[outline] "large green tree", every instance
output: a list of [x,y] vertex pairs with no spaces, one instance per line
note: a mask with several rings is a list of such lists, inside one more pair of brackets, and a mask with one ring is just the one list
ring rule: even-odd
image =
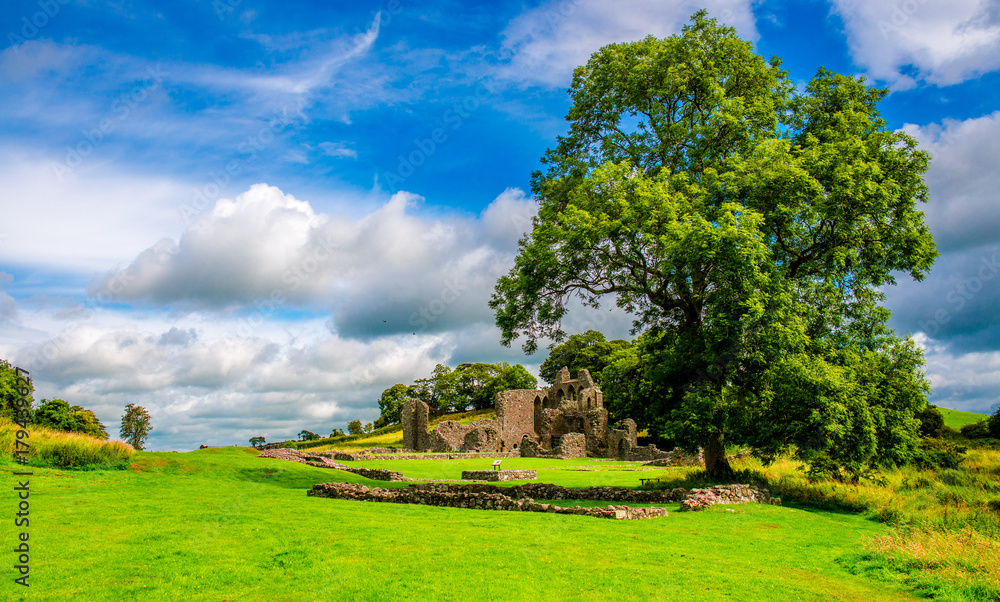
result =
[[[560,323],[573,296],[594,307],[609,299],[636,316],[635,329],[649,332],[647,368],[621,365],[618,375],[641,372],[657,396],[643,399],[642,382],[635,382],[636,404],[655,408],[646,426],[689,447],[703,447],[708,472],[721,476],[731,472],[724,452],[725,438],[752,445],[763,456],[795,446],[805,459],[826,453],[854,466],[905,453],[914,441],[918,422],[913,416],[926,402],[924,395],[896,394],[886,409],[873,392],[902,381],[905,391],[926,391],[919,351],[887,330],[882,290],[901,271],[921,280],[937,256],[934,241],[915,203],[929,199],[922,177],[930,160],[909,135],[888,129],[876,106],[886,91],[822,69],[800,93],[775,58],[764,60],[747,42],[700,11],[678,36],[605,46],[574,72],[569,133],[542,160],[546,170],[533,174],[532,189],[541,206],[510,273],[498,281],[491,303],[505,345],[524,334],[526,351],[534,351],[540,337],[565,338]],[[887,372],[877,374],[863,362],[876,357]],[[781,413],[795,409],[793,421]]]
[[400,383],[394,385],[383,391],[378,402],[380,409],[380,419],[383,423],[378,426],[400,423],[401,419],[401,413],[407,397],[407,385]]

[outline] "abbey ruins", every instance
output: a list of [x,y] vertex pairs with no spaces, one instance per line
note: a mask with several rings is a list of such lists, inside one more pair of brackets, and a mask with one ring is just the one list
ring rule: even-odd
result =
[[679,450],[664,452],[653,446],[637,446],[635,422],[629,419],[623,421],[620,428],[609,428],[607,411],[604,407],[602,392],[586,369],[580,369],[576,379],[571,379],[568,368],[564,367],[557,376],[553,385],[546,389],[504,391],[497,394],[495,404],[497,415],[496,420],[481,420],[464,425],[452,420],[441,421],[433,431],[429,431],[429,407],[423,402],[413,399],[406,400],[402,414],[404,448],[420,452],[455,453],[484,453],[515,457],[611,457],[624,460],[650,460],[669,459],[677,463],[698,463],[698,458],[686,458]]

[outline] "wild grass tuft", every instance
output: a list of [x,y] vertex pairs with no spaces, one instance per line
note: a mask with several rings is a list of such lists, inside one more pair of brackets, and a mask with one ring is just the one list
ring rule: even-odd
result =
[[[135,451],[132,447],[120,441],[106,441],[86,435],[66,432],[30,425],[28,430],[29,436],[25,441],[29,444],[28,463],[33,466],[42,466],[81,469],[127,469]],[[7,458],[15,455],[16,435],[20,427],[8,419],[0,417],[0,449]]]

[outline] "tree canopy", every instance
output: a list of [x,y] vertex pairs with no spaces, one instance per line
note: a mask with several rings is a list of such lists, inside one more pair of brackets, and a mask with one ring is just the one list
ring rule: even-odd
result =
[[122,418],[120,428],[120,435],[124,441],[137,450],[143,450],[147,438],[152,429],[151,422],[151,417],[146,409],[133,403],[127,404],[125,413]]
[[60,399],[43,400],[41,404],[35,411],[33,420],[35,424],[63,431],[80,433],[104,439],[109,438],[105,427],[99,420],[93,411],[85,409],[80,406],[70,406],[68,402]]
[[804,459],[824,456],[856,468],[875,461],[894,461],[913,447],[927,388],[919,350],[887,329],[882,289],[901,271],[921,280],[938,253],[917,203],[929,200],[923,178],[930,159],[909,135],[888,129],[876,106],[887,91],[821,68],[800,93],[776,59],[765,60],[745,41],[700,10],[678,36],[605,46],[574,72],[569,132],[543,158],[544,171],[533,173],[532,189],[541,206],[509,274],[499,279],[491,303],[505,345],[523,334],[525,351],[534,352],[539,338],[565,339],[560,323],[573,297],[594,308],[609,300],[632,314],[646,354],[621,350],[612,375],[605,369],[602,379],[632,388],[631,410],[644,417],[646,426],[689,447],[704,447],[708,472],[728,474],[723,438],[749,445],[764,457],[794,447]]
[[585,333],[570,335],[566,341],[552,347],[546,360],[540,365],[539,373],[543,380],[550,384],[554,383],[555,377],[563,367],[567,367],[571,375],[575,376],[580,369],[587,369],[596,382],[600,385],[602,381],[602,372],[614,353],[631,345],[628,341],[621,340],[607,341],[603,333],[595,330],[589,330]]
[[22,383],[26,383],[29,394],[27,397],[28,402],[33,403],[33,394],[34,390],[33,385],[30,380],[25,377],[19,383],[19,377],[14,366],[5,360],[0,359],[0,415],[13,419],[17,416],[18,403],[21,398],[20,393]]

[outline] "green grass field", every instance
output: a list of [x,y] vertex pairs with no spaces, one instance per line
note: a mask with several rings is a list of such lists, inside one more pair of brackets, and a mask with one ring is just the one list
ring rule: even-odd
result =
[[[797,462],[785,458],[767,467],[750,458],[733,464],[748,477],[766,479],[773,493],[785,497],[784,507],[755,505],[717,506],[698,513],[678,513],[679,504],[667,504],[670,517],[643,521],[613,521],[580,516],[486,511],[345,501],[305,496],[314,483],[337,481],[403,488],[406,484],[371,481],[349,473],[256,456],[252,448],[214,448],[184,453],[134,453],[124,464],[114,455],[106,468],[73,469],[33,466],[30,481],[30,590],[14,584],[18,531],[11,520],[18,508],[13,471],[24,469],[10,460],[14,429],[0,423],[0,467],[8,479],[0,499],[8,513],[2,533],[7,543],[7,576],[0,588],[0,600],[537,600],[914,600],[1000,600],[1000,451],[985,448],[970,451],[960,470],[920,470],[908,467],[885,472],[883,481],[855,484],[806,481]],[[536,469],[540,481],[572,487],[599,485],[637,487],[641,478],[659,477],[664,488],[701,486],[705,474],[697,468],[650,468],[627,462],[590,459],[508,458],[502,467]],[[490,468],[492,459],[363,461],[354,465],[394,469],[414,479],[459,479],[462,470]],[[56,452],[67,447],[118,450],[117,445],[33,429],[31,441]],[[38,463],[59,456],[37,455]]]
[[984,420],[990,415],[986,414],[973,413],[938,407],[945,421],[945,425],[959,430],[962,426]]
[[[11,568],[0,590],[2,600],[389,600],[422,599],[513,600],[525,599],[744,600],[912,600],[900,583],[879,581],[851,574],[849,560],[866,538],[888,534],[884,526],[858,516],[803,508],[743,505],[635,522],[601,520],[588,517],[484,511],[342,501],[307,497],[305,492],[315,483],[335,480],[379,484],[345,473],[278,460],[259,459],[248,448],[220,448],[181,453],[138,453],[127,471],[74,471],[38,468],[31,480],[31,594],[15,584]],[[539,469],[546,480],[569,486],[598,484],[635,485],[639,475],[597,462],[527,459],[509,463]],[[394,461],[391,467],[416,477],[452,477],[464,467],[488,468],[489,460],[448,462]],[[16,504],[11,486],[5,486],[2,505],[12,514]],[[5,538],[11,544],[16,535],[6,519]],[[581,465],[601,471],[557,470]],[[4,461],[7,476],[16,465]]]

